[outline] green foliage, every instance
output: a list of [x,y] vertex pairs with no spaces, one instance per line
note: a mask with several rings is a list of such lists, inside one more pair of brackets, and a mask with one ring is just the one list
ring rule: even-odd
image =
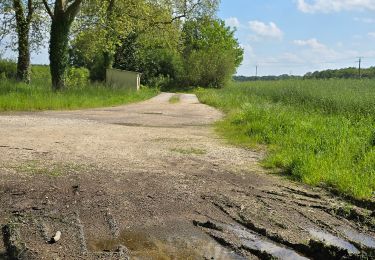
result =
[[[179,32],[178,29],[179,21],[172,22],[172,13],[170,9],[171,2],[163,2],[157,3],[152,1],[136,0],[127,0],[125,1],[95,1],[85,2],[83,10],[84,15],[82,17],[84,24],[89,24],[88,29],[79,31],[72,43],[71,54],[72,55],[71,64],[75,66],[86,66],[90,71],[90,78],[94,80],[105,80],[105,69],[111,67],[140,72],[143,72],[143,83],[148,84],[152,81],[155,82],[152,78],[168,78],[169,76],[158,73],[158,69],[153,67],[153,64],[158,63],[159,57],[154,53],[153,57],[149,58],[151,50],[166,49],[170,50],[177,48]],[[92,20],[97,22],[92,24]]]
[[264,162],[264,166],[280,168],[287,174],[296,179],[312,185],[326,185],[344,194],[361,199],[368,199],[374,197],[375,185],[375,91],[372,80],[334,80],[324,81],[302,80],[293,80],[289,81],[237,83],[221,90],[200,90],[198,94],[200,99],[206,103],[220,108],[228,112],[228,117],[217,125],[218,131],[229,139],[232,143],[253,147],[268,145],[268,155]]
[[[142,83],[154,87],[165,89],[175,86],[184,87],[195,85],[221,87],[227,83],[243,59],[243,52],[234,36],[234,32],[221,21],[213,18],[218,6],[218,0],[195,0],[161,1],[128,0],[124,1],[95,1],[85,2],[83,8],[82,23],[87,25],[86,29],[77,33],[72,43],[71,54],[71,65],[87,67],[90,71],[90,79],[103,81],[105,77],[105,69],[111,65],[115,68],[142,73]],[[186,19],[183,24],[180,20],[181,16]],[[98,21],[92,25],[91,20]],[[128,6],[138,6],[132,9]]]
[[182,63],[180,54],[176,51],[168,48],[161,48],[156,46],[145,48],[137,39],[132,36],[130,41],[128,38],[118,50],[115,57],[114,68],[131,71],[142,72],[142,82],[151,87],[165,87],[171,84],[171,82],[181,74],[182,68]]
[[13,61],[12,60],[0,59],[0,79],[2,80],[7,78],[8,79],[15,79],[17,74],[17,64]]
[[72,67],[68,69],[66,77],[66,84],[67,88],[74,89],[81,89],[86,87],[89,83],[89,73],[88,69]]
[[242,61],[243,57],[243,52],[234,36],[234,31],[227,27],[223,21],[206,18],[196,20],[188,21],[184,24],[183,31],[183,36],[182,43],[184,47],[183,51],[184,61],[184,76],[182,80],[183,85],[214,87],[223,87],[230,79]]

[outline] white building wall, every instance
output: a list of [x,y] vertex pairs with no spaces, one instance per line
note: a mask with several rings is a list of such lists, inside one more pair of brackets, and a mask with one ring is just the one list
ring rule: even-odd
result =
[[121,88],[125,88],[132,89],[138,91],[140,88],[140,79],[141,75],[140,73],[121,70],[113,69],[107,69],[106,74],[106,80],[107,84],[113,87]]

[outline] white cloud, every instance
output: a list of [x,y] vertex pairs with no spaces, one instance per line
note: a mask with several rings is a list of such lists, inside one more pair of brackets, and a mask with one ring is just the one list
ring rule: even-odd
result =
[[375,23],[375,19],[367,17],[362,18],[358,17],[356,17],[355,16],[354,21],[359,22],[370,24],[374,24]]
[[316,38],[315,38],[304,40],[295,40],[293,43],[298,46],[305,47],[295,52],[299,57],[303,57],[305,65],[306,63],[315,64],[313,63],[320,64],[324,64],[324,61],[333,61],[342,58],[343,56],[342,52],[338,52],[337,50],[330,48],[327,46],[318,41]]
[[226,19],[225,20],[225,24],[228,26],[235,28],[239,28],[241,25],[241,24],[237,17],[231,17]]
[[370,38],[374,38],[375,40],[375,32],[369,32],[368,35]]
[[306,46],[311,48],[315,50],[320,50],[328,48],[323,44],[321,43],[316,39],[314,38],[311,39],[305,40],[295,40],[293,43],[298,46]]
[[325,13],[345,11],[356,10],[368,10],[375,11],[375,0],[315,0],[310,3],[305,0],[297,0],[298,9],[305,13],[314,13],[321,12]]
[[249,24],[250,28],[257,36],[265,38],[272,38],[281,40],[283,36],[283,32],[279,29],[275,23],[271,22],[268,24],[258,21],[254,20],[256,21],[250,21]]

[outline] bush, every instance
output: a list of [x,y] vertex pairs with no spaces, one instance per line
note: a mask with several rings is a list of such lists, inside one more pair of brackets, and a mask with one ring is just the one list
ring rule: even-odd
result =
[[16,78],[17,70],[17,65],[14,61],[6,59],[0,59],[0,79],[6,79],[4,78],[10,79],[14,79]]
[[80,89],[85,87],[89,82],[89,69],[72,67],[68,69],[66,77],[66,85],[68,89]]
[[181,85],[186,86],[194,86],[213,87],[220,88],[226,85],[236,70],[243,60],[243,51],[234,35],[234,31],[227,27],[223,21],[205,18],[198,20],[188,21],[184,24],[183,31],[183,40],[184,74],[181,78]]
[[192,51],[187,59],[185,66],[185,74],[182,80],[183,80],[182,85],[193,86],[201,86],[208,87],[219,88],[223,87],[230,81],[231,77],[235,71],[235,61],[233,56],[230,52],[223,50],[221,51],[213,47],[211,50],[203,51]]

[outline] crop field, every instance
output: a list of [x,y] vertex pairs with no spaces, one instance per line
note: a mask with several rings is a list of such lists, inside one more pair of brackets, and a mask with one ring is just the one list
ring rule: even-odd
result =
[[281,81],[232,83],[229,87],[218,90],[198,90],[197,94],[202,102],[221,109],[227,113],[227,117],[217,124],[217,130],[232,143],[256,149],[266,147],[267,156],[263,163],[265,167],[281,169],[284,173],[292,178],[311,185],[323,186],[343,195],[358,199],[373,199],[375,188],[375,81],[371,80],[295,80]]
[[51,83],[48,66],[32,66],[32,81],[30,85],[5,78],[0,78],[0,111],[22,111],[45,110],[92,108],[97,107],[118,105],[145,100],[157,94],[158,90],[145,88],[138,92],[131,91],[124,89],[113,89],[106,87],[103,83],[93,84],[82,78],[75,78],[74,87],[58,92],[51,91]]

